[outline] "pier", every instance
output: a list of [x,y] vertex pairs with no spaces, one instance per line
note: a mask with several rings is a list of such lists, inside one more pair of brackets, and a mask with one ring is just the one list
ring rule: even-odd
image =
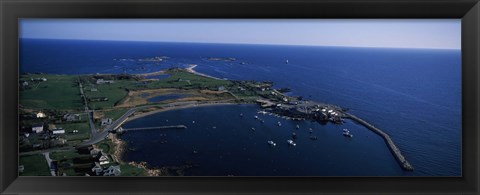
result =
[[396,158],[398,162],[404,170],[411,171],[415,170],[414,169],[412,165],[411,165],[401,153],[400,149],[398,148],[388,134],[387,134],[378,128],[365,121],[364,120],[359,118],[354,115],[348,113],[344,113],[344,117],[352,119],[354,121],[359,123],[367,128],[371,130],[375,133],[381,136],[385,141],[387,145],[392,153]]
[[120,132],[130,131],[134,131],[149,130],[167,129],[185,129],[188,127],[184,125],[171,125],[169,126],[161,126],[149,127],[131,128],[120,128],[116,130]]

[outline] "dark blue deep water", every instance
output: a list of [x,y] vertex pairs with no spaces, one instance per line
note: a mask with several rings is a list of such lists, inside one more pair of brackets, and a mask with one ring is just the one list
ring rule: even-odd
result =
[[[187,163],[197,165],[187,170],[186,175],[267,175],[374,176],[378,175],[391,176],[461,176],[461,50],[400,49],[253,45],[131,42],[48,40],[25,39],[20,41],[20,71],[65,74],[115,73],[125,72],[132,73],[150,72],[173,67],[185,67],[189,64],[198,64],[196,71],[217,77],[238,80],[273,81],[278,88],[285,87],[292,88],[291,95],[299,95],[307,99],[339,105],[383,130],[390,135],[405,156],[416,169],[412,172],[402,171],[381,138],[363,127],[348,121],[343,125],[322,125],[305,121],[289,121],[272,116],[257,114],[258,107],[251,105],[240,105],[205,107],[177,110],[152,115],[129,122],[124,127],[154,126],[158,124],[187,124],[188,130],[174,130],[129,132],[122,137],[132,150],[124,156],[127,161],[145,161],[156,167],[179,165]],[[288,147],[286,142],[294,130],[298,134],[297,147]],[[340,134],[342,128],[347,128],[355,135],[353,139],[347,139]],[[234,57],[237,61],[208,61],[209,57]],[[157,56],[168,56],[162,62],[139,60]],[[308,139],[308,128],[313,128],[318,140],[314,141]],[[258,115],[266,120],[264,125],[260,124],[252,115]],[[267,140],[274,140],[278,145],[272,148],[267,145]],[[278,121],[282,121],[282,127],[275,126]],[[245,113],[245,118],[238,117],[239,113]],[[299,131],[294,128],[296,124],[301,125]],[[199,154],[192,154],[193,149]]]

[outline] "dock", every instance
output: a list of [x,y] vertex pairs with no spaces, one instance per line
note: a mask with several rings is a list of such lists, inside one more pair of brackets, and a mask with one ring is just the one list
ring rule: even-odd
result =
[[118,131],[133,131],[150,130],[169,129],[185,129],[188,127],[184,125],[171,125],[169,126],[161,126],[149,127],[131,128],[119,128]]
[[388,134],[387,134],[378,128],[374,126],[360,118],[359,118],[354,115],[348,113],[344,113],[344,117],[347,118],[351,119],[356,122],[364,126],[382,137],[392,153],[395,157],[400,165],[403,169],[409,171],[413,171],[414,169],[413,167],[406,159],[401,153],[400,149],[398,148]]

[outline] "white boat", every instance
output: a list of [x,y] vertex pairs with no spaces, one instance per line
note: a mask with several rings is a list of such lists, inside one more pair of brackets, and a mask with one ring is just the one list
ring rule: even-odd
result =
[[252,127],[251,130],[253,131],[257,130],[256,129]]
[[289,62],[288,58],[285,62],[287,65]]
[[299,129],[300,128],[299,125],[296,125],[296,128]]
[[279,125],[277,126],[281,126],[282,125],[281,122],[276,123]]
[[293,142],[293,140],[287,140],[287,143],[292,146],[296,146],[296,144],[297,143]]
[[276,146],[276,143],[270,140],[271,141],[267,141],[268,144],[272,146]]
[[257,119],[258,119],[258,116],[255,115],[254,118]]
[[353,136],[353,135],[349,133],[351,132],[346,131],[348,132],[343,132],[343,134],[344,136],[352,138]]

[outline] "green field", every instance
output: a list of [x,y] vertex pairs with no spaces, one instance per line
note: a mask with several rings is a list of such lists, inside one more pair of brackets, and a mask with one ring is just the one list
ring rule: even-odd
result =
[[[29,108],[46,109],[69,110],[75,110],[83,108],[82,102],[78,85],[74,83],[77,77],[78,76],[60,75],[45,75],[29,74],[27,75],[21,75],[20,78],[21,81],[27,81],[29,84],[28,88],[20,90],[19,97],[20,104],[25,107]],[[32,82],[29,78],[46,78],[48,81]]]
[[[126,96],[128,92],[126,89],[130,88],[134,88],[135,80],[115,80],[115,82],[111,84],[103,84],[95,85],[97,90],[98,91],[90,91],[91,87],[85,87],[85,93],[88,98],[103,97],[107,97],[109,101],[90,101],[88,104],[91,109],[99,110],[107,108],[113,108],[117,102],[121,100]],[[90,85],[89,83],[84,85]]]
[[153,82],[147,85],[150,88],[182,88],[186,89],[195,88],[200,88],[216,90],[218,87],[222,86],[226,87],[232,84],[230,81],[224,80],[219,80],[206,77],[187,72],[180,70],[170,70],[166,73],[170,74],[170,77],[162,79],[157,82]]
[[[73,163],[73,159],[76,158],[87,158],[91,156],[89,155],[82,155],[73,150],[69,151],[65,151],[51,152],[50,154],[50,158],[59,162],[58,168],[59,166],[59,171],[67,174],[67,176],[82,176],[85,174],[83,173],[79,173],[75,172],[74,167],[78,165]],[[69,164],[69,166],[64,168],[60,164],[64,164],[65,163]]]
[[[65,129],[65,134],[67,142],[68,141],[73,141],[77,140],[81,141],[82,140],[89,139],[90,137],[91,131],[88,122],[82,122],[80,123],[68,123],[56,124],[57,127],[61,127]],[[74,130],[78,130],[78,133],[73,133],[72,131]]]
[[115,120],[121,117],[128,109],[111,109],[113,110],[106,111],[102,114],[104,114],[104,118],[112,118],[112,120]]
[[136,167],[128,164],[124,164],[120,165],[121,172],[121,176],[147,176],[147,174],[145,170],[141,168]]
[[37,154],[33,155],[21,156],[19,158],[19,165],[24,165],[24,169],[23,173],[20,173],[21,176],[51,176],[50,169],[48,164],[45,158],[42,154]]

